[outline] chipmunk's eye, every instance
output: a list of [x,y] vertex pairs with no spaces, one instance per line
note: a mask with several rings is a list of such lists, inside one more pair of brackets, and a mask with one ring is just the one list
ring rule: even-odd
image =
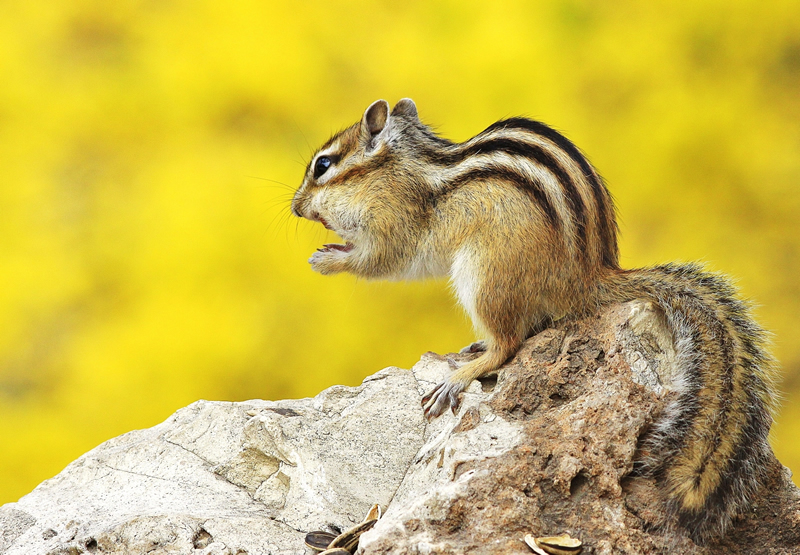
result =
[[315,163],[314,172],[314,179],[318,178],[326,172],[332,164],[333,162],[330,158],[326,156],[322,156],[317,159]]

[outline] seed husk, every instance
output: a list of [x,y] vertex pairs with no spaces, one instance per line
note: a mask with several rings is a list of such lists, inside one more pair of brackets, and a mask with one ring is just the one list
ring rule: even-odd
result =
[[352,553],[357,549],[360,536],[365,532],[371,529],[377,521],[377,519],[373,519],[365,521],[358,525],[344,532],[335,538],[328,546],[329,549],[336,548],[343,548]]
[[318,555],[351,555],[353,554],[349,551],[345,549],[341,548],[335,548],[331,549],[328,549],[324,551],[319,553]]
[[336,539],[337,535],[323,531],[312,531],[307,534],[305,538],[305,544],[309,547],[317,551],[322,551],[327,550],[332,541]]
[[535,538],[531,535],[526,535],[524,539],[525,543],[537,553],[547,555],[578,555],[582,550],[582,542],[575,538],[571,538],[567,533],[560,536],[544,537],[539,537]]
[[365,517],[364,522],[371,520],[379,520],[382,515],[382,511],[380,505],[374,504],[370,509]]

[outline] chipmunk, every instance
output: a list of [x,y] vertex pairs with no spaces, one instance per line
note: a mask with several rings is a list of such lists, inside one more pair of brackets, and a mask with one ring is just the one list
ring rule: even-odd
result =
[[457,299],[486,338],[484,354],[462,366],[422,399],[428,419],[459,407],[459,396],[472,380],[495,371],[520,348],[522,341],[560,315],[586,316],[607,304],[637,299],[650,300],[662,310],[673,333],[679,367],[673,397],[647,441],[649,471],[660,480],[670,510],[699,544],[724,532],[736,513],[746,508],[762,482],[772,454],[767,440],[775,394],[772,383],[772,360],[765,349],[765,333],[752,319],[730,283],[695,264],[672,264],[633,270],[621,269],[618,262],[617,227],[612,199],[601,177],[573,143],[553,129],[537,121],[519,118],[500,120],[461,144],[439,137],[420,120],[413,100],[401,99],[392,110],[384,99],[369,105],[360,121],[330,138],[314,155],[290,206],[294,215],[319,222],[346,242],[324,245],[308,260],[314,270],[324,274],[347,272],[366,278],[407,279],[449,276]]

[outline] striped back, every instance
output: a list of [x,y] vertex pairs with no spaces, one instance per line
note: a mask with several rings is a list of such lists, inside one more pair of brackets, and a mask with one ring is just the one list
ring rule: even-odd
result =
[[617,226],[612,198],[602,179],[579,149],[565,137],[543,123],[523,118],[512,118],[499,121],[468,141],[456,144],[439,138],[427,127],[417,121],[407,129],[417,135],[413,149],[421,160],[437,169],[441,176],[438,185],[445,192],[473,180],[497,180],[513,184],[526,192],[545,215],[549,223],[564,239],[569,250],[591,267],[618,268]]

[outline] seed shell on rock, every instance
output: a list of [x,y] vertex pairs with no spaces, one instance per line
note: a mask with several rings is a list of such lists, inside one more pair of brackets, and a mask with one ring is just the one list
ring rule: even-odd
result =
[[581,541],[566,534],[560,536],[544,537],[539,537],[535,538],[529,534],[524,537],[525,543],[539,555],[577,555],[581,553],[582,549],[582,543]]
[[560,536],[550,537],[543,537],[535,538],[536,543],[541,547],[547,551],[548,549],[555,555],[570,555],[578,553],[582,550],[582,543],[580,540],[570,537],[567,533]]
[[382,515],[382,511],[380,505],[376,504],[371,507],[364,520],[364,522],[371,520],[379,520]]
[[534,537],[529,534],[524,537],[524,541],[532,551],[538,555],[549,555],[536,545]]
[[369,530],[374,526],[378,519],[372,519],[364,522],[342,533],[331,542],[328,547],[329,549],[336,548],[343,548],[352,553],[357,549],[360,535]]
[[317,551],[322,551],[327,550],[329,545],[338,537],[334,534],[322,531],[312,531],[307,534],[305,538],[305,544],[309,547]]

